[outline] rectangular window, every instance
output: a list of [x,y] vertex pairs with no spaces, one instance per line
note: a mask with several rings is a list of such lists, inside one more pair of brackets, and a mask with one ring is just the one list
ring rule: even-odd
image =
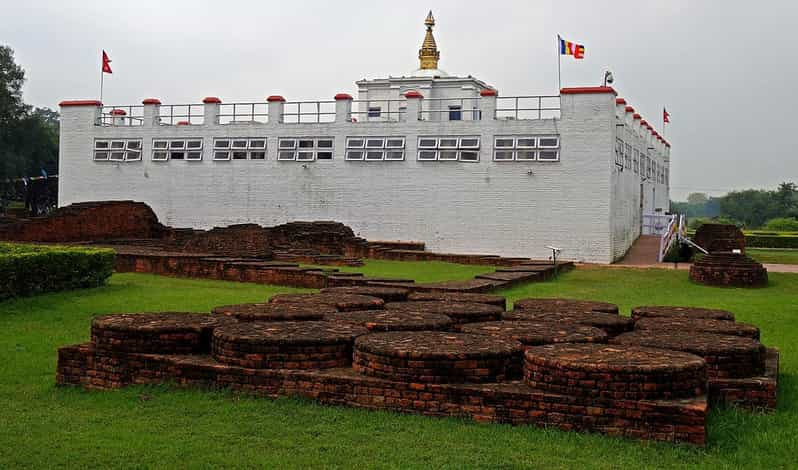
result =
[[316,146],[317,148],[322,149],[332,149],[333,147],[333,139],[329,139],[325,138],[326,139],[317,139]]
[[402,150],[389,150],[385,152],[385,160],[396,161],[400,161],[404,160],[404,151]]
[[514,148],[514,140],[513,138],[501,137],[496,137],[495,139],[495,143],[494,147],[498,149],[501,148]]
[[374,148],[379,149],[383,148],[385,143],[385,139],[381,138],[368,138],[366,141],[366,148]]
[[242,150],[246,149],[248,145],[248,141],[245,139],[234,139],[233,138],[231,146],[233,150],[234,149]]
[[127,149],[130,150],[141,150],[141,140],[128,140],[127,143]]
[[421,137],[418,141],[418,148],[421,149],[433,149],[437,148],[437,139],[435,138],[429,138]]
[[371,118],[379,118],[381,115],[381,107],[368,107],[368,117]]
[[349,137],[346,144],[347,148],[363,148],[365,144],[365,139],[361,138]]
[[231,141],[227,139],[218,139],[214,140],[214,148],[217,149],[229,149],[231,144]]
[[537,151],[533,150],[519,150],[516,154],[516,159],[520,161],[533,161],[537,159]]
[[297,143],[296,139],[280,139],[278,145],[279,149],[294,149],[297,147]]
[[559,137],[542,137],[538,139],[538,148],[557,148],[560,146]]
[[228,161],[231,159],[229,151],[218,151],[218,150],[214,152],[214,156],[213,159],[217,161]]
[[251,151],[250,154],[250,159],[257,160],[265,160],[266,158],[266,152],[264,151]]
[[294,151],[282,151],[282,150],[278,152],[278,160],[283,161],[294,161],[296,158],[296,152]]
[[302,150],[304,151],[298,151],[296,154],[296,161],[311,161],[315,160],[315,153],[312,151],[308,151]]
[[141,159],[141,151],[139,150],[127,150],[125,156],[125,161],[140,161]]
[[420,161],[433,161],[437,159],[437,152],[433,150],[419,150],[417,159]]
[[168,142],[165,140],[154,140],[153,143],[153,149],[156,150],[164,150],[168,148]]
[[510,150],[494,150],[494,161],[509,161],[514,160],[514,152]]
[[111,147],[109,147],[113,150],[120,149],[120,150],[125,148],[125,141],[111,141]]
[[125,157],[125,152],[123,151],[111,151],[109,155],[109,160],[112,161],[124,161]]
[[479,162],[479,152],[477,151],[462,150],[458,152],[460,161],[471,162]]
[[186,146],[189,150],[193,150],[202,149],[203,145],[203,141],[200,139],[195,139],[193,140],[188,140]]
[[346,160],[363,160],[364,158],[364,152],[361,150],[347,150],[346,153]]
[[92,158],[96,161],[107,161],[109,158],[109,152],[107,151],[95,151],[94,154],[94,158]]
[[559,151],[555,150],[540,150],[538,153],[538,161],[559,161]]
[[462,113],[461,106],[459,105],[452,105],[448,107],[449,109],[449,120],[452,121],[458,121],[462,119]]
[[312,139],[299,139],[298,143],[298,147],[301,149],[311,149],[315,147],[314,140]]
[[464,149],[478,149],[480,146],[480,141],[479,137],[461,137],[459,140],[459,148]]
[[458,158],[457,153],[459,153],[455,150],[440,150],[438,153],[438,160],[443,161],[456,161]]
[[458,145],[458,139],[456,138],[441,137],[439,140],[439,147],[437,148],[444,149],[456,149]]
[[249,154],[245,151],[239,150],[235,150],[231,152],[233,161],[234,160],[246,160],[248,155]]
[[316,159],[319,160],[329,160],[333,159],[333,152],[329,151],[317,151],[316,154]]
[[390,138],[386,139],[386,148],[393,149],[403,149],[405,144],[405,139],[403,138]]
[[534,137],[518,137],[517,140],[517,148],[522,149],[532,149],[536,148],[537,139]]
[[266,140],[264,139],[250,139],[249,142],[249,149],[255,149],[259,150],[266,149]]
[[197,161],[202,160],[202,152],[200,151],[188,151],[186,155],[186,160],[193,161]]
[[185,141],[183,140],[171,140],[169,144],[169,148],[172,149],[184,149],[185,147]]
[[368,150],[365,156],[365,160],[370,161],[378,161],[383,160],[384,156],[384,155],[383,151],[379,150]]
[[95,150],[106,150],[110,148],[110,144],[108,141],[100,140],[96,140],[95,143]]
[[173,160],[184,160],[185,158],[185,152],[171,151],[173,152],[170,152],[169,158]]

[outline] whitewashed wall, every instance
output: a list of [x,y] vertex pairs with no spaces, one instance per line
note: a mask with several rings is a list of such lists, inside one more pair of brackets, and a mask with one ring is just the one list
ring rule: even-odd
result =
[[[629,196],[615,192],[613,170],[615,97],[612,93],[562,95],[561,119],[514,121],[497,120],[430,122],[288,124],[279,123],[182,126],[102,127],[93,124],[99,108],[95,106],[62,107],[59,206],[81,201],[130,199],[149,203],[163,223],[173,226],[204,228],[247,222],[271,225],[294,220],[335,220],[350,225],[359,235],[372,240],[423,240],[431,250],[443,252],[480,253],[544,258],[550,254],[545,245],[562,247],[564,258],[603,263],[611,263],[626,240],[615,240],[612,197]],[[560,135],[561,153],[560,162],[493,162],[493,135]],[[415,159],[418,135],[479,135],[482,139],[479,163],[454,162],[420,162]],[[397,162],[353,162],[344,160],[345,136],[406,136],[406,160]],[[334,160],[303,163],[276,161],[278,137],[335,136]],[[219,162],[210,159],[213,137],[268,137],[268,159]],[[151,162],[152,138],[203,137],[205,153],[202,161]],[[92,161],[94,138],[138,138],[143,138],[143,159],[139,162],[114,163]]]

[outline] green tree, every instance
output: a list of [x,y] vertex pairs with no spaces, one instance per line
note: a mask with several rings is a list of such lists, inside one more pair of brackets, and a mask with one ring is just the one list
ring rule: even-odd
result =
[[778,205],[781,217],[798,217],[798,188],[795,183],[789,182],[782,182],[776,190],[775,197]]
[[738,221],[746,228],[757,228],[763,225],[766,221],[779,215],[779,208],[773,191],[759,190],[751,190],[735,191],[731,192],[722,198],[720,202],[721,216]]
[[707,203],[709,199],[705,193],[692,193],[687,196],[687,203],[695,205],[703,205]]

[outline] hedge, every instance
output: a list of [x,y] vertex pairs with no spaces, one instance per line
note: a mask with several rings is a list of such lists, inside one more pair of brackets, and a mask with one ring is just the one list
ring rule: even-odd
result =
[[798,249],[798,236],[783,236],[761,235],[745,235],[746,247],[759,248],[783,248]]
[[45,292],[102,286],[114,271],[115,252],[109,249],[0,243],[0,300],[15,297],[32,295]]

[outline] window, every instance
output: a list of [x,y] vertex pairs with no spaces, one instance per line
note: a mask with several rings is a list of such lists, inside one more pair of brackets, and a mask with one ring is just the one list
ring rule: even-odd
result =
[[449,120],[452,121],[458,121],[462,119],[462,113],[461,106],[459,105],[450,105],[449,108]]
[[286,151],[282,150],[278,152],[278,160],[281,161],[292,161],[296,159],[296,152],[294,151]]
[[404,160],[405,137],[401,136],[389,137],[381,137],[369,136],[367,137],[347,137],[347,146],[345,159],[349,161],[399,161]]
[[475,162],[479,161],[480,138],[477,136],[423,136],[418,138],[418,161],[456,161]]
[[623,166],[624,155],[625,147],[623,140],[619,138],[616,138],[615,157],[615,165]]
[[[494,161],[559,161],[559,149],[560,141],[558,136],[494,136]],[[621,162],[624,148],[621,140],[617,138],[615,151],[616,155],[616,163]]]
[[214,139],[213,151],[213,160],[218,161],[243,160],[251,159],[252,160],[266,160],[267,139],[263,137],[250,138],[242,137],[234,137],[232,138],[218,138]]
[[142,139],[126,139],[124,140],[95,140],[93,152],[93,161],[113,161],[117,162],[134,161],[141,161]]
[[307,150],[304,150],[296,152],[296,161],[311,161],[315,160],[315,154],[313,151]]
[[[299,161],[306,162],[318,160],[332,160],[334,151],[334,138],[330,137],[301,137],[297,138],[280,138],[278,141],[278,161]],[[364,144],[360,143],[361,147]]]
[[639,150],[634,148],[633,153],[633,170],[635,174],[639,174]]
[[379,118],[381,115],[381,107],[368,107],[368,117],[371,118]]

